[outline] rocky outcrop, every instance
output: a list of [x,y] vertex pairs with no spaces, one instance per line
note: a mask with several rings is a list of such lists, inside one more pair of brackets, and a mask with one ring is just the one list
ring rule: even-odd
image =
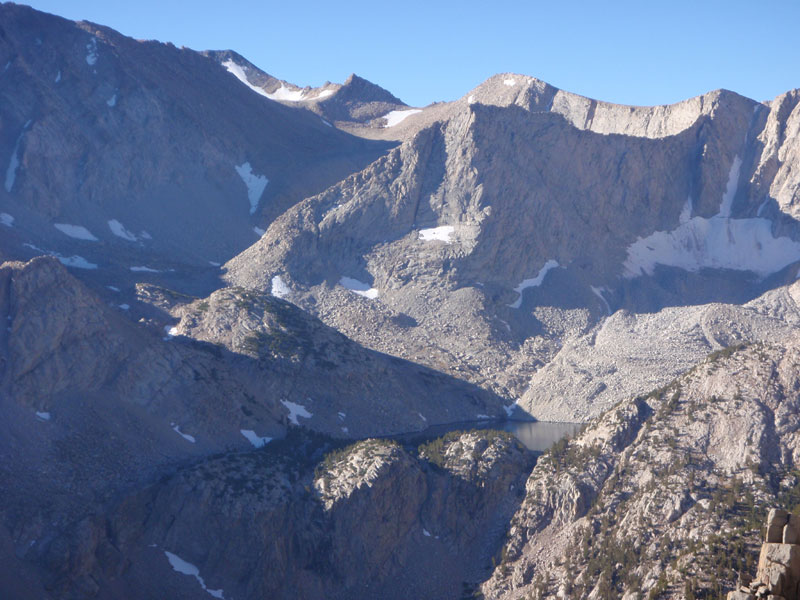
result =
[[755,580],[737,590],[728,593],[727,600],[753,600],[764,597],[779,600],[797,600],[800,589],[800,522],[797,517],[781,509],[771,509],[768,515],[764,542],[761,547],[757,573]]
[[646,396],[624,402],[589,425],[569,442],[560,443],[538,461],[526,485],[526,497],[511,523],[504,561],[482,589],[487,598],[677,598],[717,596],[736,585],[738,572],[755,572],[753,557],[760,544],[762,516],[771,505],[794,505],[798,498],[798,400],[795,391],[800,382],[800,341],[796,336],[782,347],[759,344],[717,352],[669,385]]
[[301,87],[274,77],[265,72],[234,51],[206,51],[202,54],[212,58],[234,75],[243,83],[259,94],[302,111],[309,110],[319,115],[327,125],[350,131],[362,137],[381,137],[373,130],[383,128],[386,124],[385,116],[390,112],[408,110],[407,105],[383,88],[354,74],[350,75],[343,84],[327,82],[319,87]]
[[204,299],[181,303],[171,308],[171,313],[180,319],[174,326],[173,334],[228,350],[237,367],[250,378],[259,379],[264,391],[281,400],[301,417],[302,424],[338,437],[359,437],[416,431],[437,424],[479,420],[481,415],[502,418],[505,414],[502,399],[475,386],[420,365],[366,349],[288,302],[265,293],[236,288],[225,288]]
[[[406,449],[389,440],[366,440],[331,453],[328,441],[293,430],[285,440],[272,442],[260,451],[224,455],[204,461],[125,499],[108,519],[105,532],[94,530],[79,561],[55,585],[61,597],[71,597],[83,582],[97,582],[91,596],[129,598],[166,594],[175,598],[203,597],[202,590],[225,598],[400,598],[417,597],[460,598],[464,589],[485,578],[504,535],[499,523],[506,522],[521,499],[518,491],[531,466],[531,455],[507,434],[481,432],[456,435],[427,446],[427,454]],[[440,463],[429,463],[431,452],[444,457]],[[109,541],[117,560],[107,560]]]

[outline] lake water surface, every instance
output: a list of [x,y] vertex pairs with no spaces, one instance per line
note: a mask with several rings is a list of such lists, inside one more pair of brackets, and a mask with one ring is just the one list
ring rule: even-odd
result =
[[524,445],[529,449],[536,452],[543,452],[563,437],[574,434],[583,425],[579,423],[547,422],[541,421],[521,421],[507,420],[505,421],[474,421],[432,426],[423,431],[394,437],[405,444],[416,445],[440,437],[452,431],[480,429],[495,429],[511,432]]

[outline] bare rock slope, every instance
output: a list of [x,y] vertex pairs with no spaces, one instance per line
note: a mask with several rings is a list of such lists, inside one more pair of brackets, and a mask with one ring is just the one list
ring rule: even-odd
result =
[[4,259],[22,259],[44,253],[56,255],[71,267],[84,269],[84,275],[102,276],[113,269],[119,282],[159,271],[211,270],[258,239],[257,231],[300,199],[321,191],[385,153],[388,144],[360,139],[328,126],[309,111],[297,111],[248,89],[214,59],[189,49],[151,41],[136,41],[98,24],[73,22],[7,2],[0,6],[0,210],[4,214],[0,253]]
[[[366,346],[415,360],[466,379],[512,399],[547,394],[530,388],[539,367],[548,363],[565,345],[589,333],[597,322],[620,307],[636,313],[714,301],[742,303],[793,279],[800,256],[800,238],[793,207],[797,200],[796,162],[798,95],[792,91],[765,105],[722,90],[669,107],[631,108],[601,103],[562,92],[531,78],[498,75],[463,99],[407,118],[433,121],[410,134],[410,139],[361,172],[295,206],[275,221],[261,240],[226,265],[229,283],[268,292],[276,276],[288,287],[285,297]],[[558,418],[578,419],[601,410],[564,412]]]

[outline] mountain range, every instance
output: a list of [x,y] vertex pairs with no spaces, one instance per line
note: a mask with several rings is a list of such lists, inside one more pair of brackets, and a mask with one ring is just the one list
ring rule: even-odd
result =
[[[200,52],[154,41],[133,40],[103,25],[70,21],[7,2],[0,5],[0,314],[0,525],[0,589],[9,598],[463,598],[661,598],[710,597],[732,586],[758,541],[762,510],[771,505],[799,503],[797,422],[800,220],[800,89],[760,102],[722,89],[669,106],[630,107],[584,98],[520,74],[498,74],[456,100],[414,108],[360,76],[310,89],[275,78],[232,50]],[[587,423],[582,431],[539,457],[507,434],[473,426],[506,418]],[[423,432],[434,425],[456,430],[443,437]],[[721,557],[725,544],[739,553],[726,562]]]

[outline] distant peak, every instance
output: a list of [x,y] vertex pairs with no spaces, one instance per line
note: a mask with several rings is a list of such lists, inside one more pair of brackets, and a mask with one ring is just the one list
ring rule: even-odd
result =
[[356,99],[369,102],[384,102],[390,104],[401,105],[406,106],[402,101],[385,89],[353,73],[345,81],[339,93],[340,100]]

